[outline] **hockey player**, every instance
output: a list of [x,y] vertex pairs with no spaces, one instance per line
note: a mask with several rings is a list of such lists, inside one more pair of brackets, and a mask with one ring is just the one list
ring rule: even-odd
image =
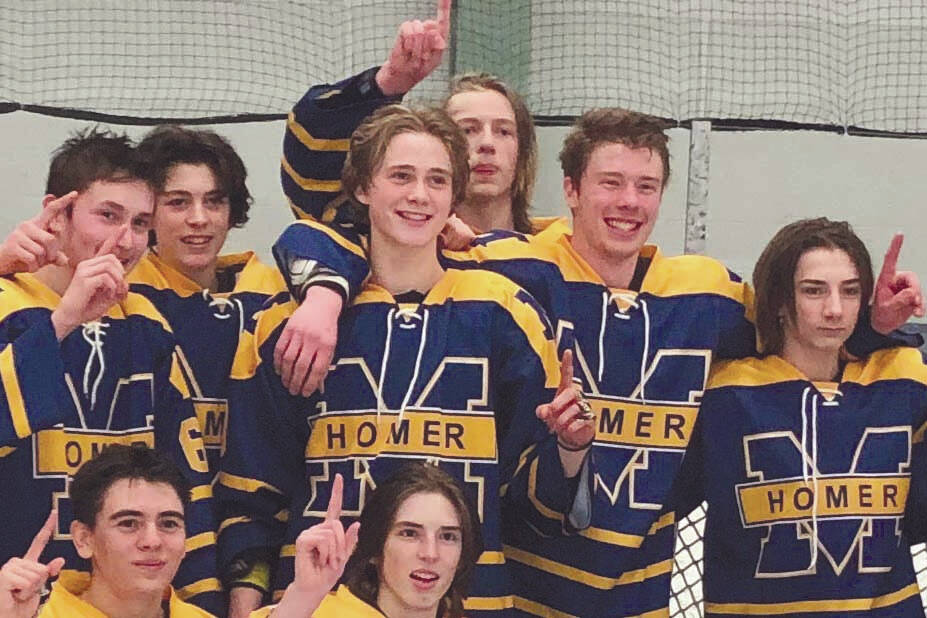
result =
[[92,563],[91,573],[65,574],[53,585],[51,595],[37,613],[41,591],[49,576],[56,576],[65,562],[59,556],[45,565],[38,560],[57,525],[57,513],[53,511],[23,557],[10,559],[0,570],[0,613],[6,618],[96,618],[102,616],[124,616],[180,618],[209,618],[210,614],[179,599],[170,584],[185,553],[185,515],[190,503],[190,488],[183,474],[168,458],[144,446],[110,445],[77,472],[68,491],[76,519],[70,525],[70,534],[79,554]]
[[[377,487],[366,503],[358,521],[345,530],[341,522],[342,482],[340,474],[336,478],[324,521],[302,532],[296,541],[295,577],[277,606],[262,609],[252,614],[251,618],[338,618],[349,615],[370,618],[400,618],[418,616],[425,618],[463,618],[463,599],[481,549],[480,522],[458,482],[438,467],[413,463],[404,466]],[[329,595],[340,579],[345,582]]]
[[[565,354],[562,382],[552,327],[534,299],[503,276],[475,270],[445,270],[437,260],[437,240],[453,205],[463,199],[467,175],[466,140],[443,110],[416,110],[391,105],[374,113],[354,134],[342,179],[357,220],[370,220],[372,276],[342,318],[336,360],[322,391],[308,399],[286,393],[271,366],[275,341],[294,305],[282,305],[260,312],[251,345],[241,346],[232,373],[242,393],[229,401],[250,411],[256,427],[233,423],[218,485],[223,519],[220,537],[221,564],[236,572],[251,567],[264,548],[283,546],[276,569],[276,595],[293,579],[292,545],[300,531],[323,517],[336,472],[345,476],[345,514],[356,517],[364,506],[366,494],[408,458],[432,461],[460,480],[479,510],[485,544],[465,606],[469,616],[506,615],[511,609],[511,583],[502,555],[502,502],[510,516],[556,535],[564,524],[555,514],[570,509],[574,482],[594,433],[591,421],[574,418],[581,412],[572,385],[569,354]],[[535,407],[550,400],[559,422],[552,437],[535,417]]]
[[143,295],[166,317],[182,350],[182,367],[202,431],[212,474],[216,473],[229,422],[226,392],[228,378],[240,334],[254,313],[273,295],[285,292],[285,285],[279,271],[262,263],[253,252],[219,255],[230,229],[241,227],[247,222],[251,197],[246,185],[246,169],[240,157],[226,140],[213,132],[164,125],[151,131],[139,144],[138,151],[156,185],[157,203],[153,223],[154,247],[129,274],[130,289]]
[[[819,219],[800,220],[778,231],[760,257],[752,277],[756,291],[756,325],[763,357],[723,362],[714,367],[703,399],[693,442],[683,464],[677,490],[690,502],[709,501],[704,543],[704,587],[706,616],[732,615],[911,617],[924,615],[905,527],[905,509],[913,469],[927,467],[922,450],[927,417],[927,370],[916,348],[885,349],[858,360],[847,360],[842,348],[862,317],[874,285],[869,253],[847,223]],[[880,278],[886,278],[900,246],[900,236],[895,239]],[[923,502],[913,517],[924,519]]]
[[[298,245],[301,237],[313,234],[310,228],[321,220],[336,226],[356,251],[361,251],[364,226],[357,227],[343,214],[339,216],[341,170],[349,135],[375,109],[398,101],[439,66],[449,38],[451,0],[439,0],[435,19],[404,21],[386,63],[335,84],[314,85],[294,107],[288,120],[281,171],[282,184],[295,215],[304,220],[287,231]],[[502,229],[528,233],[546,226],[551,220],[530,219],[528,213],[537,164],[537,142],[532,118],[522,97],[497,77],[485,73],[460,75],[453,82],[443,106],[465,133],[468,142],[470,174],[466,195],[442,234],[445,245],[463,249],[474,236],[472,230],[485,231]],[[314,330],[309,310],[296,311],[282,337],[275,364],[289,390],[309,395],[318,385],[330,359],[337,334],[333,332]],[[336,314],[361,283],[347,280],[337,272],[338,266],[287,255],[284,244],[278,244],[277,264],[300,283],[292,290],[301,300],[308,293],[310,306],[332,306]]]
[[193,501],[187,515],[189,552],[176,581],[181,597],[218,611],[219,583],[215,576],[215,540],[209,481],[200,430],[182,375],[174,338],[166,321],[147,299],[128,291],[125,275],[145,252],[155,201],[135,152],[126,138],[90,131],[70,139],[56,152],[50,167],[41,228],[54,238],[59,258],[51,250],[35,256],[39,267],[34,274],[21,273],[0,278],[0,451],[1,500],[16,505],[11,523],[0,530],[0,557],[20,556],[51,506],[59,513],[48,551],[65,559],[72,570],[82,566],[67,535],[73,513],[66,492],[73,474],[106,445],[142,443],[168,453],[184,471],[192,487]]
[[[502,233],[479,237],[470,251],[446,254],[458,266],[479,266],[503,273],[530,291],[557,322],[558,333],[574,329],[579,376],[597,411],[597,436],[593,449],[597,478],[591,527],[570,538],[538,539],[528,530],[518,529],[506,556],[522,585],[520,607],[527,613],[563,612],[583,616],[629,616],[667,610],[676,517],[664,504],[688,442],[712,359],[748,356],[754,352],[751,289],[716,261],[702,256],[667,257],[646,242],[656,221],[670,169],[667,139],[658,120],[641,114],[611,108],[584,113],[566,139],[561,154],[566,199],[573,215],[573,232],[564,225],[551,226],[532,237]],[[361,281],[366,272],[363,256],[321,234],[300,241],[286,232],[279,242],[288,254],[337,266],[351,281]],[[917,290],[894,293],[887,284],[876,306],[880,331],[888,332],[921,308]],[[313,314],[315,330],[330,328],[325,306],[302,306]],[[897,273],[891,285],[916,287],[916,279],[909,273]],[[871,349],[875,344],[864,339],[860,345]]]

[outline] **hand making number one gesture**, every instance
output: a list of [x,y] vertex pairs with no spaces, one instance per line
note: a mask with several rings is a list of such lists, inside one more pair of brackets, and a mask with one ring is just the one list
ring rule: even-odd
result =
[[51,318],[59,341],[81,324],[101,318],[114,305],[122,301],[128,293],[128,285],[125,280],[125,271],[120,261],[111,253],[120,238],[117,234],[106,239],[98,248],[94,256],[80,262],[76,267],[72,278]]
[[920,317],[925,316],[925,306],[919,282],[916,274],[910,271],[897,271],[897,266],[904,235],[899,233],[894,236],[886,253],[881,270],[875,283],[872,302],[871,321],[872,329],[885,335],[903,325],[912,315]]
[[[539,405],[536,410],[536,414],[547,426],[551,433],[555,433],[561,448],[561,456],[567,476],[572,476],[572,472],[578,471],[578,465],[595,436],[595,416],[590,406],[586,403],[578,386],[573,380],[573,350],[565,350],[561,360],[561,378],[555,397],[550,403]],[[572,464],[567,462],[572,459]]]
[[439,0],[436,17],[425,21],[417,20],[409,20],[401,24],[396,40],[388,58],[376,75],[376,82],[385,95],[392,96],[406,93],[426,77],[440,64],[449,40],[450,26],[451,0]]
[[46,200],[43,210],[36,216],[19,224],[0,246],[0,274],[10,274],[20,272],[34,272],[46,265],[52,263],[65,267],[68,263],[66,255],[60,251],[58,239],[51,229],[52,220],[72,204],[78,195],[78,191],[73,191],[61,197],[52,199],[50,195]]
[[64,565],[64,558],[57,558],[44,565],[38,560],[53,534],[57,519],[57,511],[52,510],[42,528],[36,535],[23,558],[12,558],[0,568],[0,616],[7,618],[32,618],[36,613],[42,592],[49,577],[57,576]]
[[337,583],[357,543],[360,523],[356,521],[345,530],[340,520],[343,496],[343,476],[336,474],[326,514],[324,521],[305,530],[298,536],[295,545],[294,581],[289,586],[283,598],[273,614],[275,618],[293,617],[298,616],[308,618]]

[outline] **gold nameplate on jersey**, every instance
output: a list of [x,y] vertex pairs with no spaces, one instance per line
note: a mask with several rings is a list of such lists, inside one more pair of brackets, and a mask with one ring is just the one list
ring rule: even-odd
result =
[[196,416],[202,429],[202,438],[205,448],[225,450],[228,427],[228,403],[226,399],[193,398],[193,403]]
[[622,446],[676,449],[685,449],[691,437],[698,411],[698,405],[662,402],[658,404],[644,404],[639,401],[629,400],[621,398],[591,397],[587,393],[586,401],[596,413],[597,421],[595,442],[605,446]]
[[103,448],[112,444],[132,445],[139,444],[154,448],[154,434],[151,428],[118,432],[99,430],[88,430],[69,428],[53,428],[38,432],[34,438],[36,475],[71,476],[85,463],[100,453]]
[[315,419],[305,454],[308,459],[363,457],[394,454],[402,455],[431,456],[456,459],[495,461],[497,456],[496,449],[495,423],[492,415],[447,414],[438,412],[405,411],[400,422],[396,413],[327,414]]
[[802,479],[743,484],[736,486],[744,527],[759,526],[811,519],[813,513],[819,520],[834,517],[897,517],[903,515],[910,482],[908,475],[890,475],[868,476],[840,475],[836,476],[817,476],[816,487]]

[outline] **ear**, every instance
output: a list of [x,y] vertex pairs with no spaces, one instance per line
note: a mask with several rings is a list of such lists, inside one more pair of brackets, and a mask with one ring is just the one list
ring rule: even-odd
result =
[[76,549],[78,554],[81,558],[89,560],[93,557],[93,533],[91,529],[83,523],[76,520],[73,520],[70,526],[70,531],[73,543]]
[[[51,217],[46,223],[46,227],[51,233],[58,234],[63,230],[64,224],[64,219],[70,211],[71,206],[63,211],[60,211]],[[48,194],[43,197],[42,201],[43,211],[53,201],[57,199],[56,195]]]
[[354,198],[359,202],[369,207],[369,198],[366,190],[362,187],[358,187],[354,193]]
[[569,176],[563,177],[563,187],[565,200],[571,212],[575,214],[575,209],[578,208],[579,190],[578,185],[574,185],[573,181]]

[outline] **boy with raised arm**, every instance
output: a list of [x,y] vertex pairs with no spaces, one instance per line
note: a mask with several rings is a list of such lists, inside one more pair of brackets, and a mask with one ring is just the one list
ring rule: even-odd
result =
[[[344,279],[340,260],[303,260],[298,247],[314,236],[321,242],[338,242],[363,256],[367,232],[364,226],[356,226],[342,210],[340,176],[351,132],[374,110],[397,101],[439,66],[449,41],[451,0],[438,0],[436,17],[425,21],[411,20],[402,23],[387,62],[337,83],[313,86],[294,107],[288,120],[281,171],[282,184],[294,213],[303,220],[291,226],[275,246],[275,256],[297,299],[309,298],[293,316],[280,341],[275,364],[289,390],[308,395],[318,386],[331,355],[337,333],[316,326],[315,314],[340,311],[346,298],[352,297],[362,280]],[[462,248],[473,236],[473,232],[500,229],[529,233],[548,223],[528,216],[537,163],[537,145],[533,120],[522,97],[499,78],[485,73],[461,75],[454,79],[443,106],[467,136],[470,174],[466,194],[443,232],[444,244]],[[326,235],[322,222],[333,224],[338,240]]]
[[108,444],[146,444],[169,454],[184,472],[192,487],[193,500],[186,519],[189,527],[188,555],[177,577],[180,596],[218,611],[220,592],[215,573],[215,538],[207,464],[200,431],[183,377],[171,328],[148,300],[128,291],[125,275],[145,253],[155,201],[135,152],[127,138],[91,130],[70,139],[55,153],[50,167],[41,228],[54,238],[61,260],[51,251],[36,252],[38,271],[0,277],[0,475],[4,480],[0,500],[15,505],[12,524],[0,529],[0,558],[22,555],[30,537],[51,507],[59,513],[48,551],[65,558],[70,569],[86,568],[75,554],[67,532],[73,515],[67,492],[73,474]]

